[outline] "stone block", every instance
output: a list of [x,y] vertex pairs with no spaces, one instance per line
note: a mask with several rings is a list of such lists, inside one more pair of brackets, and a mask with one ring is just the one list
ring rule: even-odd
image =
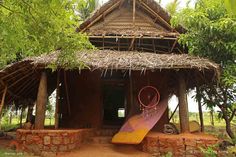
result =
[[44,136],[43,140],[45,141],[43,142],[45,146],[46,145],[50,145],[51,143],[51,137],[49,136]]
[[62,144],[62,137],[54,137],[52,138],[52,142],[55,146],[56,145]]
[[50,151],[53,152],[57,152],[58,151],[58,147],[54,145],[52,146],[50,146]]
[[62,152],[68,151],[67,146],[65,145],[60,145],[59,148],[60,149],[57,151]]
[[186,146],[196,147],[197,145],[197,143],[195,139],[186,139],[185,138],[184,143]]
[[70,142],[69,138],[68,137],[64,137],[64,144],[69,144]]

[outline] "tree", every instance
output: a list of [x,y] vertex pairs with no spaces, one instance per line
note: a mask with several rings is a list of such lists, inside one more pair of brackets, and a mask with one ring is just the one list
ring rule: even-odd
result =
[[166,10],[172,15],[173,15],[177,12],[180,2],[177,0],[173,0],[173,2],[168,3],[166,6]]
[[98,0],[81,0],[79,4],[77,6],[77,10],[80,16],[83,21],[89,17],[91,13],[92,12],[97,8],[98,4]]
[[196,3],[195,8],[186,8],[181,11],[174,16],[171,21],[174,26],[178,26],[180,23],[186,30],[186,34],[181,35],[179,41],[184,45],[188,47],[190,54],[208,58],[212,60],[221,65],[222,71],[219,80],[218,84],[213,83],[199,87],[202,99],[207,106],[211,108],[212,107],[218,106],[220,109],[221,118],[225,119],[226,126],[226,130],[229,136],[233,139],[235,136],[231,128],[231,123],[235,115],[236,111],[236,43],[236,19],[234,15],[229,14],[224,6],[224,0],[198,0]]
[[74,68],[78,64],[74,59],[75,51],[80,50],[86,48],[92,48],[92,46],[88,40],[86,36],[80,33],[75,33],[75,29],[78,27],[79,23],[78,24],[79,17],[75,13],[75,5],[79,5],[81,1],[71,0],[50,1],[40,0],[5,0],[0,2],[0,68],[4,67],[5,65],[22,59],[26,57],[32,56],[36,56],[45,53],[49,53],[56,50],[61,50],[60,58],[57,63],[69,68]]

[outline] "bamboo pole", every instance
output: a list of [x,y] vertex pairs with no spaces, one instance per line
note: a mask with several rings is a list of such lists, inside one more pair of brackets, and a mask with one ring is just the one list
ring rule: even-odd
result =
[[60,80],[60,70],[58,70],[57,75],[57,83],[56,94],[56,98],[55,113],[55,129],[58,129],[59,125],[59,103],[60,89],[59,90],[60,86],[59,88]]
[[68,90],[67,79],[66,73],[64,70],[64,81],[66,93],[66,97],[67,101],[68,111],[69,115],[71,115],[71,112],[70,103]]
[[189,133],[189,117],[188,110],[187,95],[186,84],[185,79],[182,73],[181,75],[180,73],[178,81],[179,83],[178,95],[179,99],[179,112],[180,124],[181,132],[184,133]]
[[47,95],[48,97],[47,90],[47,76],[46,72],[42,72],[40,81],[39,85],[37,98],[36,105],[36,110],[35,125],[35,129],[44,129],[45,114],[47,101]]

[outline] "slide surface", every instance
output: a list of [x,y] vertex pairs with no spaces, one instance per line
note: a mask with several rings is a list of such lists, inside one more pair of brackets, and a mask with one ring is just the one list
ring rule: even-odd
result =
[[112,139],[112,143],[121,144],[139,144],[143,140],[146,135],[154,126],[160,119],[166,110],[168,105],[168,99],[164,99],[157,105],[156,109],[154,108],[150,108],[152,109],[145,110],[140,114],[132,117],[124,124],[120,130]]

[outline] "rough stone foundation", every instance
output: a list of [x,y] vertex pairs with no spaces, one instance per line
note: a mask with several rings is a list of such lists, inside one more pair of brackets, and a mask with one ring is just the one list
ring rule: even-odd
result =
[[37,155],[40,155],[45,152],[65,152],[70,151],[79,146],[87,140],[93,133],[93,129],[89,129],[69,130],[30,130],[18,129],[16,133],[16,137],[17,141],[22,148],[26,151],[32,152]]
[[205,148],[211,146],[212,146],[218,143],[218,139],[210,135],[202,134],[188,134],[172,135],[168,135],[160,133],[158,133],[150,132],[145,138],[141,144],[141,149],[145,152],[151,153],[157,156],[165,155],[166,154],[170,152],[171,152],[174,157],[202,157],[203,155],[201,151],[200,152],[200,147]]

